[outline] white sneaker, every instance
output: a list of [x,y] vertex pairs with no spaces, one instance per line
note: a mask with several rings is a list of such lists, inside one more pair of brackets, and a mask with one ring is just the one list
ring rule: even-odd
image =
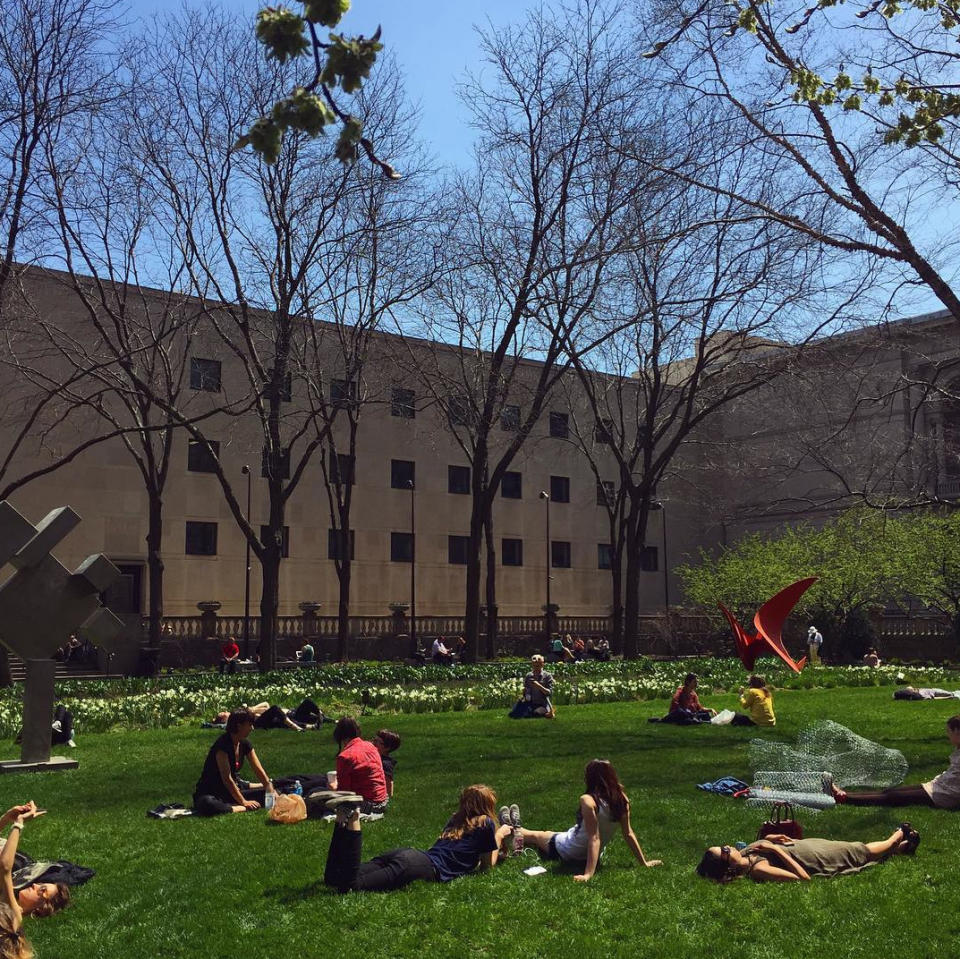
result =
[[67,743],[68,747],[72,748],[76,748],[76,744],[74,740],[70,739]]

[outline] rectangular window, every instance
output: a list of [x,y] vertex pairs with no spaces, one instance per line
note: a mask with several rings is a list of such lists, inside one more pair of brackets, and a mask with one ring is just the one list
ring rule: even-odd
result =
[[403,532],[391,532],[391,562],[404,562],[408,563],[412,562],[413,546],[413,537],[411,533]]
[[549,414],[549,436],[556,438],[568,438],[569,434],[569,429],[568,414],[562,412],[552,411]]
[[328,467],[330,483],[336,486],[349,485],[355,485],[355,457],[349,454],[338,453],[334,455],[331,450],[328,459],[329,467]]
[[555,503],[569,503],[570,499],[570,482],[569,477],[561,476],[550,476],[550,493],[551,501]]
[[613,561],[613,549],[611,544],[598,544],[598,569],[605,570],[611,570]]
[[454,565],[466,565],[468,561],[469,549],[469,536],[451,535],[448,538],[448,563]]
[[551,541],[551,566],[554,568],[571,568],[571,546],[570,542],[560,541]]
[[509,498],[518,499],[522,498],[522,475],[520,472],[508,471],[504,473],[501,484],[501,494],[503,498]]
[[522,539],[510,539],[504,538],[502,541],[501,562],[502,566],[511,566],[518,567],[523,565],[523,543]]
[[358,395],[357,384],[354,380],[332,379],[331,384],[330,395],[331,403],[336,409],[340,409],[357,402]]
[[446,402],[448,418],[452,426],[470,426],[473,422],[473,411],[469,398],[464,396],[448,396]]
[[615,485],[614,481],[610,481],[603,480],[597,482],[596,493],[596,499],[597,505],[611,507],[615,504],[616,494]]
[[186,521],[185,550],[186,555],[209,556],[217,556],[217,522],[208,522]]
[[614,440],[614,424],[612,419],[608,418],[599,418],[595,424],[594,435],[595,442],[599,444],[613,444]]
[[391,460],[391,488],[407,490],[415,483],[415,465],[414,461],[401,460]]
[[192,472],[215,473],[217,460],[219,456],[219,449],[220,445],[218,441],[209,441],[205,443],[194,440],[188,440],[188,456],[187,469]]
[[328,559],[333,560],[341,560],[344,558],[343,547],[344,540],[348,538],[349,548],[349,557],[351,561],[355,558],[355,530],[349,530],[349,536],[345,537],[345,530],[329,528],[328,531]]
[[643,546],[640,552],[640,567],[643,572],[655,572],[659,570],[658,552],[658,548],[654,546]]
[[454,494],[469,494],[471,485],[470,467],[449,465],[448,468],[448,492]]
[[520,407],[515,405],[505,405],[501,412],[500,422],[502,430],[506,431],[517,432],[520,428]]
[[391,415],[395,417],[410,419],[415,419],[415,394],[413,390],[402,388],[393,388],[391,396]]
[[272,475],[272,471],[276,470],[279,479],[289,479],[290,473],[290,452],[289,448],[283,450],[271,456],[265,447],[262,452],[261,474],[263,478],[267,478]]
[[[285,525],[282,527],[281,540],[281,557],[285,559],[289,557],[289,527]],[[266,525],[260,525],[260,539],[262,543],[267,543],[267,538],[270,534],[270,528]]]
[[221,361],[192,357],[190,361],[190,389],[214,392],[219,392],[221,388]]

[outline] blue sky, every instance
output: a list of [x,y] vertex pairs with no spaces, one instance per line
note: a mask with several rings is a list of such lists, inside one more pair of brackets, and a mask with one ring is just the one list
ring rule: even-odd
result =
[[[521,19],[527,6],[524,0],[486,0],[481,4],[466,3],[461,0],[355,0],[342,25],[345,32],[371,35],[378,25],[382,27],[384,44],[393,52],[406,78],[408,92],[412,100],[419,105],[422,115],[420,132],[430,151],[442,164],[468,163],[473,136],[465,111],[457,99],[455,85],[468,68],[476,69],[479,61],[479,46],[474,24],[484,25],[489,21],[498,26]],[[129,0],[132,16],[148,16],[166,9],[179,9],[180,0]],[[222,6],[250,19],[252,29],[254,15],[260,4],[227,1]],[[300,4],[286,0],[291,9],[300,10]]]

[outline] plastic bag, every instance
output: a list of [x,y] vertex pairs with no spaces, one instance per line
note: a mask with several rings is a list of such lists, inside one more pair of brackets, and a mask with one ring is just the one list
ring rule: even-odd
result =
[[299,823],[307,818],[306,804],[302,796],[295,794],[281,794],[276,796],[275,802],[269,813],[269,818],[275,822],[287,824]]
[[724,709],[715,716],[711,718],[710,723],[716,725],[725,725],[730,724],[736,714],[733,710],[728,709]]

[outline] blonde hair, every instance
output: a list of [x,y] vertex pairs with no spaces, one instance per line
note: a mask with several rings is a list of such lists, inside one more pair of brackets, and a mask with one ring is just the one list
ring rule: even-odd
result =
[[460,794],[458,808],[440,836],[444,839],[460,839],[466,834],[482,826],[487,819],[496,821],[496,795],[490,787],[482,784],[467,786]]
[[3,903],[0,907],[0,959],[32,959],[34,953],[31,944],[24,936],[20,928],[20,924],[9,904]]

